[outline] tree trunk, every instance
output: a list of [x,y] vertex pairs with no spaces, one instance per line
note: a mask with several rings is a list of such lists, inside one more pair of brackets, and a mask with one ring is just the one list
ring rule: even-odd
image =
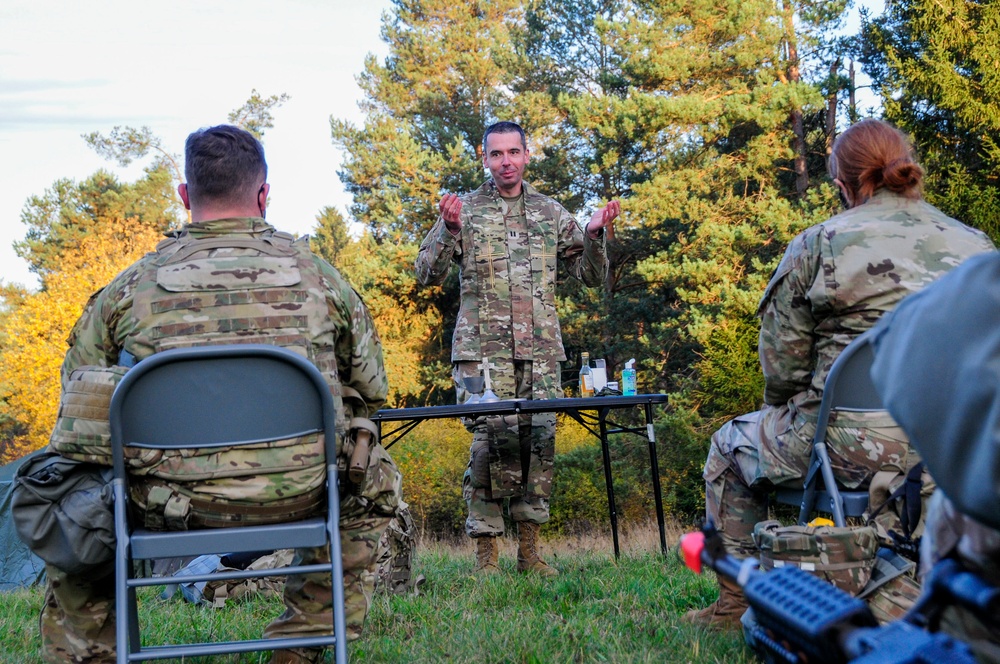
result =
[[[802,112],[797,108],[790,112],[791,127],[794,135],[793,141],[795,182],[797,195],[801,198],[805,195],[809,185],[809,179],[807,170],[805,133]],[[794,5],[790,0],[786,0],[783,7],[784,22],[786,38],[787,76],[788,81],[794,83],[800,81],[801,77],[799,66],[797,48],[797,41],[794,23]]]
[[825,123],[825,152],[828,157],[832,151],[832,146],[836,133],[836,121],[839,89],[838,74],[840,60],[838,57],[830,66],[830,75],[829,79],[831,83],[828,95]]

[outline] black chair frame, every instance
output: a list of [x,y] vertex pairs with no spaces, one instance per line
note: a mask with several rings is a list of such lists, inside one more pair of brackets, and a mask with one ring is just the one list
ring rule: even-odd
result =
[[800,506],[799,525],[805,525],[813,511],[831,513],[837,526],[846,526],[846,517],[862,517],[868,508],[869,495],[867,490],[846,490],[839,486],[834,477],[826,441],[832,411],[884,411],[884,405],[871,380],[869,371],[874,359],[870,332],[865,332],[852,341],[835,360],[826,379],[813,440],[811,457],[802,490],[779,487],[776,492],[777,502]]
[[[115,390],[109,407],[114,467],[113,493],[117,542],[115,582],[117,623],[116,642],[118,663],[293,648],[334,647],[336,662],[347,662],[343,574],[339,525],[339,497],[337,484],[335,411],[329,388],[316,366],[291,350],[260,344],[206,346],[169,350],[148,357],[129,370]],[[173,449],[228,447],[316,433],[324,434],[327,484],[326,514],[296,522],[180,531],[154,531],[135,526],[129,516],[125,447]],[[167,585],[173,577],[135,578],[133,561],[196,555],[329,546],[331,563],[258,570],[239,570],[184,577],[186,581],[222,580],[310,573],[330,573],[333,591],[333,618],[328,636],[146,646],[141,644],[136,595],[137,587]]]

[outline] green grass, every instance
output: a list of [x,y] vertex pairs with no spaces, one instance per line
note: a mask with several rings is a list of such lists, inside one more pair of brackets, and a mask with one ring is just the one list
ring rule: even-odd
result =
[[[376,595],[363,639],[348,645],[352,663],[412,662],[534,663],[591,662],[754,662],[739,634],[719,634],[690,627],[679,620],[688,608],[704,606],[716,597],[713,579],[694,575],[683,567],[673,552],[666,557],[659,554],[655,533],[623,533],[623,555],[616,562],[609,539],[601,537],[576,538],[544,543],[543,554],[562,574],[554,579],[516,573],[515,568],[516,542],[503,540],[500,565],[504,573],[483,579],[472,575],[473,547],[467,540],[454,546],[437,542],[420,547],[415,572],[427,578],[418,593],[405,596]],[[199,607],[179,601],[161,602],[152,591],[142,594],[142,619],[157,643],[172,639],[254,638],[270,618],[282,612],[281,599],[254,598],[219,609]],[[43,593],[38,588],[5,594],[0,604],[0,661],[39,664],[37,616]],[[196,660],[201,662],[236,663],[267,662],[267,653]]]

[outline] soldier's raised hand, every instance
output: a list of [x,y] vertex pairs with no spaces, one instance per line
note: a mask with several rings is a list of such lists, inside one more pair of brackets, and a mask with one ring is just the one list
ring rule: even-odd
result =
[[619,200],[611,200],[608,204],[594,213],[590,221],[587,225],[586,229],[592,238],[596,237],[601,228],[607,228],[609,232],[609,236],[613,234],[613,221],[620,215],[621,209]]
[[444,195],[439,203],[439,207],[442,219],[444,220],[446,228],[453,234],[457,234],[462,228],[461,214],[462,203],[460,197],[455,194],[448,193]]

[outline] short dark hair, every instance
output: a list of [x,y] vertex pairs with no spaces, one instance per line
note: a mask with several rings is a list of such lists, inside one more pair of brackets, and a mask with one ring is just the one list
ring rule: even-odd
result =
[[519,133],[523,149],[527,150],[526,143],[526,136],[522,127],[516,123],[508,121],[500,121],[487,127],[482,138],[483,153],[485,156],[487,148],[486,146],[488,135],[495,133]]
[[238,127],[230,125],[220,125],[197,130],[188,136],[185,146],[185,176],[190,200],[195,203],[213,202],[235,204],[253,204],[259,191],[267,176],[267,166],[262,145],[252,134]]

